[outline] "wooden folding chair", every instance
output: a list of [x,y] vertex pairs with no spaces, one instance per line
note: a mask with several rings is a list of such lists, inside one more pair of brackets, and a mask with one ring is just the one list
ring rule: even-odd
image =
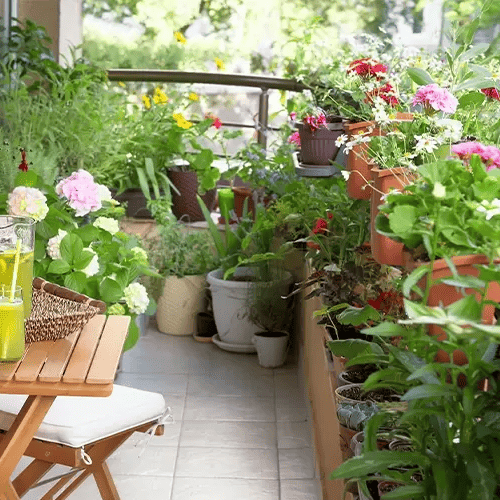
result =
[[[43,496],[41,500],[62,500],[68,497],[88,476],[93,475],[103,500],[120,500],[119,495],[105,461],[116,450],[136,431],[159,435],[163,434],[163,424],[170,416],[170,409],[166,407],[164,398],[161,394],[115,385],[111,396],[103,398],[97,397],[87,397],[59,396],[55,400],[25,453],[34,459],[12,482],[12,498],[21,497],[41,480],[56,463],[73,468],[68,474],[56,479],[52,488]],[[24,403],[26,396],[0,394],[0,431],[7,431]],[[0,432],[0,442],[4,436]]]

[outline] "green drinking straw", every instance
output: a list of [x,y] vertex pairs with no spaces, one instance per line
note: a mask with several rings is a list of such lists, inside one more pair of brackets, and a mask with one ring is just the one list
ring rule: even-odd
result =
[[21,244],[21,240],[19,238],[17,239],[16,248],[15,259],[14,264],[14,268],[12,278],[11,292],[9,302],[14,302],[16,286],[17,277],[20,259]]

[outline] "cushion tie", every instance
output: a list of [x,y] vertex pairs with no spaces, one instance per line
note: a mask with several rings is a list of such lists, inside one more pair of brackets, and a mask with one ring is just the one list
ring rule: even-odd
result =
[[155,433],[157,429],[160,425],[173,424],[174,420],[172,412],[171,407],[167,407],[164,412],[159,418],[156,423],[152,425],[140,440],[136,443],[135,447],[141,446],[141,450],[139,452],[138,457],[142,456],[150,441],[152,437]]

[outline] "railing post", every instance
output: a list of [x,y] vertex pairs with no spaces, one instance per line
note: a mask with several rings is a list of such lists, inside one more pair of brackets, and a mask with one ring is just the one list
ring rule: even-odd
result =
[[261,145],[264,150],[266,150],[267,146],[268,120],[269,104],[269,96],[267,88],[262,88],[261,93],[259,97],[259,108],[257,128],[257,142]]

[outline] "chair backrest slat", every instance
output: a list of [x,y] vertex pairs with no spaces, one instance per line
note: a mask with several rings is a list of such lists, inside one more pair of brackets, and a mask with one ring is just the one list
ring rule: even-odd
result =
[[109,316],[100,339],[91,368],[86,379],[86,383],[91,384],[104,384],[113,382],[116,371],[122,351],[124,340],[127,335],[130,318],[129,316]]

